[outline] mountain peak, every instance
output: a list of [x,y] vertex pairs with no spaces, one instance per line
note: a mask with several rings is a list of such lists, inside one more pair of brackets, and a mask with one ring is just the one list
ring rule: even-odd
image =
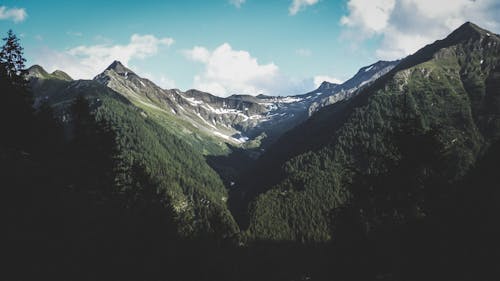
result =
[[489,33],[489,32],[483,29],[475,24],[471,22],[466,22],[463,24],[451,33],[447,38],[448,39],[455,41],[461,41],[465,39],[473,38],[479,36]]
[[332,89],[340,84],[337,83],[334,83],[326,81],[323,81],[318,88],[318,90],[331,89]]
[[48,73],[42,66],[38,65],[34,65],[30,67],[27,70],[28,75],[32,77],[43,78],[45,78],[50,75]]
[[456,29],[449,35],[445,39],[441,40],[443,44],[451,45],[466,41],[473,40],[478,40],[482,38],[489,37],[494,40],[499,40],[498,35],[492,32],[482,28],[475,24],[471,22],[466,22]]
[[455,30],[469,30],[477,32],[480,32],[485,31],[482,28],[475,24],[469,21],[467,21],[458,28]]
[[466,22],[456,29],[445,38],[441,40],[438,40],[422,48],[415,53],[404,58],[396,67],[395,71],[406,69],[418,64],[432,59],[435,54],[444,48],[468,42],[476,42],[482,38],[491,38],[487,40],[499,40],[498,35],[482,28],[471,22]]
[[119,61],[115,60],[105,69],[107,70],[111,70],[115,71],[115,72],[120,74],[128,72],[129,73],[133,73],[131,70],[126,67]]
[[31,78],[44,79],[55,79],[60,80],[71,81],[73,80],[69,75],[64,72],[59,70],[55,70],[55,71],[49,74],[42,66],[38,65],[33,65],[27,69],[27,77]]
[[63,71],[59,70],[56,70],[52,72],[51,75],[52,76],[61,80],[72,81],[73,79],[68,74]]

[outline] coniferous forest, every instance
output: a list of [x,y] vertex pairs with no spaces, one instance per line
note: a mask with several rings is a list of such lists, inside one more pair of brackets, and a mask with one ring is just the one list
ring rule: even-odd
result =
[[[183,123],[157,109],[147,111],[129,96],[96,80],[74,80],[63,72],[48,73],[39,66],[27,67],[21,39],[10,29],[5,35],[0,54],[0,182],[4,212],[3,280],[402,280],[498,280],[500,273],[500,69],[500,37],[471,23],[466,23],[447,37],[427,46],[400,61],[390,71],[359,89],[350,97],[326,106],[287,130],[263,149],[255,148],[266,135],[261,133],[250,146],[227,145],[225,153],[210,153],[203,144],[203,135],[195,141],[173,129]],[[119,78],[120,70],[116,65],[106,70]],[[158,106],[169,105],[160,95],[156,97]]]

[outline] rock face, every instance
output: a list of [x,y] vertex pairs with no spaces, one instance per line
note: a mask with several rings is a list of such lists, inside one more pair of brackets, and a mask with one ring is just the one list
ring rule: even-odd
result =
[[357,90],[369,84],[385,74],[395,67],[400,62],[399,61],[379,61],[373,64],[360,69],[355,76],[340,85],[323,82],[319,88],[311,93],[322,93],[322,98],[312,103],[308,110],[309,116],[323,107],[351,97],[355,94]]

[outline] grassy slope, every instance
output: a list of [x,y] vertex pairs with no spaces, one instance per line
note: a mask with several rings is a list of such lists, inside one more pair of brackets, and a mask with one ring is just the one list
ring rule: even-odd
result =
[[222,141],[212,136],[207,135],[187,121],[177,118],[170,112],[163,108],[162,102],[156,101],[152,101],[151,99],[138,95],[130,99],[133,104],[140,108],[150,117],[166,129],[174,133],[179,137],[191,145],[195,150],[199,151],[204,155],[221,155],[229,153],[229,150],[226,144]]

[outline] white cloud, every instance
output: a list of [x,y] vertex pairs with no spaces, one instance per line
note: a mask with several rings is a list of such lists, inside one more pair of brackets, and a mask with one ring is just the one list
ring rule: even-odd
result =
[[195,46],[193,49],[187,50],[182,51],[185,56],[191,60],[200,62],[204,63],[208,63],[209,60],[211,55],[210,51],[203,47],[199,46]]
[[157,83],[158,83],[159,86],[165,89],[169,89],[176,88],[176,82],[172,79],[165,76],[161,75]]
[[312,55],[312,51],[308,49],[298,49],[294,51],[296,52],[295,53],[300,56],[304,57],[308,57]]
[[192,49],[183,51],[185,57],[193,61],[204,64],[205,67],[202,73],[195,75],[192,87],[221,96],[228,96],[232,94],[246,94],[255,95],[259,94],[274,95],[285,95],[303,93],[310,90],[313,86],[312,81],[292,79],[280,73],[278,66],[273,63],[261,64],[249,52],[242,50],[234,50],[228,43],[224,43],[211,51],[204,47],[197,46]]
[[289,7],[289,14],[291,15],[295,15],[301,10],[307,7],[307,6],[311,6],[316,4],[320,1],[318,0],[293,0],[290,6]]
[[70,49],[64,52],[59,52],[48,49],[41,49],[35,57],[34,62],[45,67],[50,71],[57,69],[65,71],[74,78],[79,79],[89,79],[101,72],[114,60],[118,60],[127,65],[131,59],[143,59],[155,55],[161,46],[170,46],[175,41],[171,38],[158,38],[152,35],[143,35],[133,34],[128,44],[124,45],[119,45],[103,44],[86,46],[86,45],[79,46]]
[[27,17],[28,16],[26,10],[23,8],[8,8],[5,6],[0,6],[0,20],[11,20],[16,23],[18,23],[24,21]]
[[224,43],[212,51],[202,47],[195,47],[191,50],[184,51],[185,56],[191,60],[205,64],[205,72],[194,77],[194,87],[206,91],[222,96],[227,96],[234,93],[247,94],[257,94],[265,92],[264,85],[268,84],[278,75],[278,67],[273,63],[266,64],[262,65],[246,51],[241,51],[233,50],[229,43]]
[[334,77],[326,75],[318,75],[313,78],[314,84],[316,88],[320,86],[322,82],[326,81],[327,82],[338,84],[342,84],[343,82],[343,81]]
[[229,0],[229,3],[233,5],[238,8],[239,8],[244,4],[246,0]]
[[403,57],[412,53],[429,43],[444,37],[465,22],[470,21],[495,32],[499,31],[500,13],[500,6],[496,0],[350,0],[347,5],[349,13],[341,18],[340,23],[348,29],[344,31],[344,37],[353,40],[362,40],[375,36],[382,37],[380,48],[375,52],[380,59],[394,59]]
[[390,16],[394,8],[396,0],[350,0],[348,3],[348,7],[350,14],[341,18],[341,24],[353,27],[358,27],[362,28],[364,32],[380,32],[387,26]]
[[146,73],[141,73],[141,77],[142,76],[152,81],[157,85],[164,89],[171,89],[176,88],[176,82],[172,79],[164,75],[160,75],[158,76],[148,72],[144,72]]

